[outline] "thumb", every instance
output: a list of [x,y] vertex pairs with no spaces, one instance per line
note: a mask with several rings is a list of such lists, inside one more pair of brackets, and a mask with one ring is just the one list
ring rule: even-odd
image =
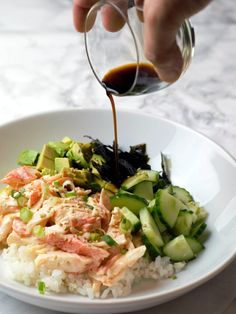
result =
[[154,65],[161,80],[169,82],[173,82],[177,80],[182,73],[183,63],[182,56],[179,48],[176,43],[176,35],[180,27],[184,20],[204,8],[211,0],[145,0],[144,5],[144,21],[145,55]]

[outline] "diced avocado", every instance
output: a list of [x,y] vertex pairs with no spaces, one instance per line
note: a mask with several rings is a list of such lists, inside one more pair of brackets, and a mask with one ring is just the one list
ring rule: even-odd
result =
[[148,181],[144,181],[139,183],[134,187],[134,189],[133,193],[142,197],[143,197],[148,200],[152,200],[154,196],[153,191],[153,186],[152,182]]
[[118,190],[115,185],[107,181],[106,181],[99,177],[95,176],[94,175],[90,185],[92,189],[96,191],[100,191],[103,188],[113,193],[113,194],[117,192]]
[[68,158],[65,157],[63,158],[56,157],[55,160],[55,169],[58,173],[59,172],[64,168],[68,168],[70,167],[70,163]]
[[73,141],[71,138],[66,136],[66,137],[63,138],[61,142],[65,143],[66,144],[70,145]]
[[79,143],[80,146],[83,154],[86,161],[89,162],[90,158],[91,160],[92,154],[92,147],[91,143]]
[[55,169],[55,165],[54,160],[56,157],[59,157],[57,152],[51,147],[47,145],[44,145],[39,157],[36,168],[39,170],[41,170],[45,168],[53,170]]
[[97,165],[101,166],[104,162],[105,164],[105,159],[100,155],[97,154],[93,154],[90,160],[90,168],[93,174],[98,175],[99,175],[99,171],[96,169],[96,165]]
[[56,171],[52,169],[45,168],[41,170],[42,177],[43,176],[48,175],[52,176],[56,174]]
[[76,186],[84,187],[85,188],[89,188],[91,184],[92,180],[92,174],[86,169],[82,169],[80,170],[72,168],[63,168],[62,171],[62,175],[68,177],[72,178]]
[[158,180],[159,175],[157,171],[151,170],[139,170],[135,175],[128,178],[122,183],[121,187],[125,190],[129,190],[141,182],[146,181],[150,181],[154,184],[155,184],[159,181]]
[[32,166],[36,165],[37,159],[39,155],[40,154],[36,151],[32,150],[25,150],[21,152],[18,158],[17,163],[20,165],[25,165]]
[[69,144],[61,142],[49,142],[47,145],[52,148],[56,151],[59,157],[64,157],[66,153],[69,149]]
[[78,143],[74,143],[73,145],[67,153],[67,155],[66,155],[69,159],[74,161],[83,168],[88,168],[89,165],[83,153],[81,145]]

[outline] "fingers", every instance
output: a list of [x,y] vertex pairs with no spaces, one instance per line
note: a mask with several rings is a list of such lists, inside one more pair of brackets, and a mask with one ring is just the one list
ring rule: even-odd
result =
[[204,8],[211,0],[145,0],[144,5],[144,9],[145,25],[144,23],[145,53],[146,57],[154,64],[161,79],[168,82],[174,82],[181,75],[183,64],[181,53],[176,43],[176,36],[177,32],[184,20]]
[[[74,0],[73,5],[73,15],[74,25],[77,31],[81,32],[85,32],[85,23],[87,15],[90,9],[98,0]],[[126,22],[116,9],[109,5],[105,5],[101,10],[102,18],[103,25],[105,29],[111,32],[115,32],[119,30],[123,27]],[[127,8],[128,4],[127,0],[117,0],[112,3],[116,4],[125,15],[127,14]],[[87,22],[87,30],[92,28],[96,19],[96,15],[94,12],[89,18]]]
[[[109,5],[105,5],[102,9],[102,19],[103,25],[105,29],[111,32],[115,32],[118,31],[125,25],[126,21],[118,11],[113,7]],[[114,2],[122,12],[125,15],[123,16],[127,16],[128,2],[125,0],[124,2],[123,0],[116,3]]]
[[[90,9],[97,1],[98,0],[74,0],[73,3],[73,15],[74,25],[77,31],[82,32],[86,31],[85,30],[85,23],[87,15]],[[88,28],[91,29],[95,21],[96,17],[96,15],[89,19],[89,24]]]

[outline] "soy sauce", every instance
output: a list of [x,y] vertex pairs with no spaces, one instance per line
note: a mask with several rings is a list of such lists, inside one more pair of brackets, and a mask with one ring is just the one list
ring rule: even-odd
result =
[[135,79],[137,67],[137,63],[129,63],[131,64],[126,64],[112,69],[106,73],[102,80],[103,83],[106,87],[107,91],[118,95],[127,93],[127,95],[135,95],[148,93],[152,91],[157,89],[161,82],[155,69],[153,65],[148,63],[140,63],[138,70],[138,75],[136,83],[132,90],[130,91]]
[[119,174],[118,159],[119,159],[118,152],[118,148],[119,148],[118,144],[118,140],[117,123],[116,110],[115,106],[115,102],[113,97],[111,93],[109,93],[106,89],[106,93],[110,101],[111,107],[112,108],[113,120],[114,137],[114,141],[113,146],[115,156],[116,172],[117,178]]
[[133,85],[135,79],[137,67],[137,63],[132,63],[130,64],[126,64],[112,69],[106,73],[102,80],[102,84],[103,83],[106,90],[106,93],[110,101],[112,109],[113,116],[114,138],[114,142],[113,146],[115,157],[117,177],[119,175],[118,162],[118,138],[117,123],[115,103],[112,93],[118,95],[127,93],[127,95],[133,95],[144,94],[156,89],[158,85],[161,82],[156,71],[152,64],[144,63],[140,63],[138,70],[138,75],[136,83],[132,90],[130,90]]

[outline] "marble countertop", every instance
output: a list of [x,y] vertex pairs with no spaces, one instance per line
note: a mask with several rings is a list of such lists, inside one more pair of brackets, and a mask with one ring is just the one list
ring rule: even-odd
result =
[[[11,0],[13,1],[0,1],[0,124],[40,111],[55,110],[59,108],[74,108],[107,107],[108,103],[103,90],[93,76],[87,62],[83,44],[83,36],[76,33],[73,28],[71,13],[72,0]],[[138,108],[146,112],[161,116],[184,124],[206,135],[215,141],[236,157],[236,90],[235,86],[236,76],[236,8],[234,0],[215,0],[207,9],[192,19],[196,33],[196,43],[195,56],[191,65],[186,74],[175,84],[167,89],[151,95],[118,99],[116,108]],[[233,262],[226,270],[203,286],[176,300],[146,311],[144,313],[188,313],[231,314],[236,313],[236,262]],[[13,313],[22,314],[34,313],[41,314],[57,314],[54,312],[40,309],[17,301],[0,292],[1,307],[0,313],[9,314]],[[196,299],[199,306],[195,306]]]

